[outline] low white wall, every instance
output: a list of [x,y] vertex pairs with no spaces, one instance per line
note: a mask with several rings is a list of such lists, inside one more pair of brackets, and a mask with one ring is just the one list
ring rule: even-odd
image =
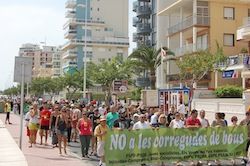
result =
[[215,113],[218,112],[222,112],[226,114],[225,118],[228,122],[228,124],[231,124],[231,117],[233,116],[237,116],[238,118],[238,123],[243,119],[245,118],[245,107],[244,100],[240,99],[218,99],[214,98],[216,99],[194,99],[192,102],[192,109],[196,109],[199,111],[202,109],[206,111],[206,116],[209,120],[210,124],[215,118]]

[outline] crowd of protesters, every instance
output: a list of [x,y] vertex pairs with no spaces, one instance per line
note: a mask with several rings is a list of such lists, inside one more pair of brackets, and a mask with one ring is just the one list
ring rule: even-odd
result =
[[[60,155],[62,151],[67,155],[66,147],[69,142],[76,142],[79,140],[83,159],[88,159],[91,155],[100,157],[99,166],[105,166],[104,154],[105,136],[109,128],[110,129],[118,130],[123,129],[136,130],[152,128],[163,128],[167,127],[172,128],[196,128],[213,126],[211,127],[223,127],[228,125],[228,123],[225,119],[225,113],[215,113],[215,118],[210,125],[206,115],[205,110],[191,110],[190,112],[181,110],[183,107],[176,108],[173,104],[167,112],[159,108],[147,108],[144,106],[139,104],[126,106],[117,100],[116,104],[108,106],[94,102],[90,102],[89,104],[79,104],[75,102],[70,102],[66,100],[61,100],[63,101],[52,103],[50,101],[44,102],[40,106],[37,101],[32,103],[29,110],[26,114],[25,117],[27,129],[27,134],[29,137],[30,149],[34,144],[38,143],[46,145],[51,144],[53,148],[58,147]],[[238,124],[240,125],[247,125],[250,132],[250,111],[246,113],[246,118]],[[231,120],[233,126],[237,126],[238,118],[234,115]],[[6,123],[9,118],[8,110],[10,106],[6,101],[5,108],[7,114]],[[48,144],[48,137],[50,134],[52,138],[52,142]],[[216,159],[215,163],[220,166],[220,161]],[[235,160],[233,159],[231,164],[235,164]],[[177,161],[176,165],[181,165],[181,163]],[[40,136],[40,139],[37,138],[37,132]]]

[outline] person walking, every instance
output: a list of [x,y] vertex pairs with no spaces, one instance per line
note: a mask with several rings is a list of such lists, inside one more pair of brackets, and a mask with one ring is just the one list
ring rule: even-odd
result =
[[37,106],[38,105],[34,103],[32,107],[31,107],[29,112],[27,113],[26,118],[27,119],[29,119],[28,126],[28,128],[30,132],[30,146],[29,146],[31,149],[32,145],[32,144],[36,144],[37,133],[38,129],[39,121],[39,112]]
[[82,158],[86,158],[85,157],[89,158],[88,153],[89,148],[90,144],[91,137],[93,133],[92,128],[92,124],[91,120],[87,117],[87,113],[88,112],[84,111],[82,113],[82,118],[80,119],[79,120],[77,124],[77,130],[79,131],[80,137],[81,148],[82,154]]
[[59,115],[59,111],[60,109],[58,105],[55,105],[50,117],[50,131],[52,135],[52,146],[53,148],[57,147],[58,142],[58,138],[56,132],[56,127],[55,127],[57,116]]
[[119,119],[119,114],[117,112],[117,108],[114,106],[112,106],[110,110],[112,111],[108,113],[106,117],[107,120],[107,124],[110,129],[114,126],[114,122],[118,119]]
[[107,126],[106,122],[106,118],[103,116],[101,116],[100,119],[100,124],[95,128],[94,133],[94,134],[97,138],[97,154],[100,158],[99,166],[105,166],[105,158],[104,154],[105,156],[104,150],[105,140],[105,136],[107,133],[109,127]]
[[4,112],[5,110],[6,114],[5,124],[7,124],[8,121],[8,124],[12,124],[10,121],[10,115],[11,109],[11,105],[9,100],[7,100],[4,107]]
[[72,130],[71,131],[71,140],[74,140],[72,141],[77,142],[77,136],[78,134],[77,125],[79,118],[78,117],[78,113],[72,112],[71,123]]
[[43,136],[45,136],[45,145],[48,145],[47,142],[49,127],[50,123],[50,119],[51,113],[48,108],[48,106],[46,102],[44,102],[43,105],[42,112],[41,110],[40,117],[40,145],[44,144],[43,143]]
[[56,126],[58,139],[59,153],[61,156],[62,152],[62,141],[63,143],[64,153],[67,154],[66,148],[67,146],[67,125],[68,119],[66,111],[66,109],[67,108],[63,107],[60,114],[57,116],[56,121],[55,128]]
[[[92,128],[93,134],[95,129],[99,124],[100,122],[100,120],[101,115],[99,113],[99,109],[96,108],[94,111],[94,114],[90,116],[90,118],[92,122]],[[97,155],[97,138],[93,135],[92,134],[91,145],[92,150],[91,155]]]

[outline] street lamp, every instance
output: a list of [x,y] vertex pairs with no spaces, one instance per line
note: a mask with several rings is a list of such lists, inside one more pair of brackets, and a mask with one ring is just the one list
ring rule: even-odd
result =
[[87,4],[87,0],[85,0],[85,26],[84,24],[85,28],[85,32],[84,36],[85,34],[84,38],[85,42],[84,40],[84,77],[83,82],[84,80],[83,85],[83,98],[86,98],[86,71],[87,67],[86,69],[87,61],[87,40],[86,42],[87,38],[87,6],[88,8]]
[[81,4],[76,5],[83,8],[85,8],[85,18],[84,25],[85,29],[84,40],[84,56],[83,58],[84,64],[83,68],[84,66],[84,71],[83,86],[83,98],[86,98],[86,73],[87,57],[87,40],[86,42],[87,38],[87,5],[88,7],[87,2],[87,0],[85,0],[85,5]]

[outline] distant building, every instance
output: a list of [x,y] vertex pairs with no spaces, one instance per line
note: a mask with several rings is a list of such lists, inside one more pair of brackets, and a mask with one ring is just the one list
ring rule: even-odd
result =
[[[94,63],[98,63],[104,60],[109,60],[115,56],[120,56],[126,58],[128,55],[129,40],[128,37],[128,0],[94,0],[96,1],[88,0],[68,0],[65,5],[68,10],[66,13],[67,22],[63,26],[66,32],[64,38],[68,40],[62,48],[64,52],[62,57],[63,59],[63,72],[65,73],[82,69],[84,62],[84,53],[86,49],[86,53],[87,61],[93,61]],[[86,41],[86,47],[84,46]],[[85,32],[87,36],[85,37]]]
[[43,77],[47,77],[60,76],[61,70],[61,64],[60,60],[61,52],[57,47],[53,46],[44,46],[40,47],[39,45],[35,44],[23,44],[19,50],[19,56],[26,57],[30,57],[33,59],[32,70],[32,78]]

